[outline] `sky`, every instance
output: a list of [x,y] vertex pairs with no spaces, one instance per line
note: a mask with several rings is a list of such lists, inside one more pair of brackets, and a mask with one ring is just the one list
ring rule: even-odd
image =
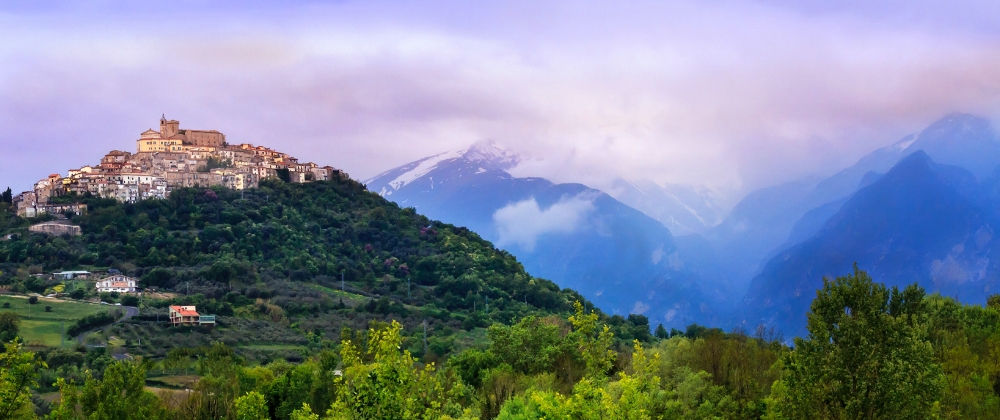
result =
[[133,150],[140,132],[157,126],[161,114],[180,121],[182,128],[222,130],[230,143],[264,144],[308,161],[341,168],[359,180],[423,157],[491,139],[530,159],[516,173],[604,187],[617,177],[712,187],[735,197],[754,189],[802,177],[832,173],[951,112],[968,112],[994,119],[1000,115],[1000,5],[986,1],[615,1],[341,1],[333,2],[187,1],[163,2],[90,1],[62,2],[17,0],[0,3],[0,185],[23,191],[44,176],[97,162],[110,149]]

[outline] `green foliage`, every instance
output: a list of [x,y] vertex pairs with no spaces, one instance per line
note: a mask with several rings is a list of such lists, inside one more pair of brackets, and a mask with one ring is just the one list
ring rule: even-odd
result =
[[30,389],[37,386],[38,369],[46,367],[45,363],[38,359],[34,353],[24,351],[20,342],[15,340],[4,345],[5,350],[0,356],[0,419],[31,419],[36,418],[33,405],[30,399]]
[[516,371],[523,374],[538,374],[555,370],[557,359],[568,357],[574,349],[564,340],[561,327],[554,318],[540,319],[534,316],[530,316],[509,327],[499,324],[495,324],[489,328],[489,337],[491,341],[490,353],[497,357],[499,362],[509,365]]
[[263,395],[255,391],[251,391],[245,395],[236,399],[234,404],[236,413],[237,420],[269,420],[270,418],[267,405]]
[[869,276],[855,267],[854,273],[831,281],[824,279],[823,289],[818,291],[808,316],[808,339],[795,339],[795,349],[784,360],[786,371],[782,385],[774,394],[774,416],[788,418],[929,418],[933,416],[941,394],[942,378],[940,365],[936,363],[927,330],[927,313],[923,290],[914,285],[901,291],[873,283]]
[[117,318],[116,314],[109,311],[105,311],[88,315],[82,318],[77,321],[67,329],[67,334],[70,336],[76,336],[84,332],[108,325],[114,322]]
[[[20,268],[52,271],[93,266],[113,267],[141,279],[141,286],[190,295],[200,294],[215,302],[230,291],[253,302],[256,298],[270,299],[291,314],[324,312],[336,309],[332,301],[279,298],[290,289],[276,286],[284,282],[312,283],[339,289],[342,276],[348,289],[366,296],[379,295],[371,304],[358,308],[350,318],[369,319],[374,315],[455,320],[467,329],[489,326],[493,321],[508,322],[532,314],[546,315],[572,311],[571,302],[582,297],[549,281],[531,277],[511,254],[501,251],[469,230],[430,220],[411,209],[402,209],[349,179],[302,184],[265,180],[254,190],[236,191],[226,189],[183,188],[174,190],[169,199],[124,203],[91,197],[75,197],[88,205],[88,212],[72,220],[83,228],[80,236],[58,237],[28,233],[25,221],[0,224],[0,233],[21,233],[16,239],[0,242],[0,285],[43,292],[49,285],[30,276],[14,277]],[[426,314],[414,313],[413,307],[428,307]],[[489,315],[482,311],[487,298],[491,301]],[[627,322],[620,328],[643,330]],[[405,278],[411,281],[408,294]],[[231,306],[219,313],[236,310]]]
[[363,350],[351,341],[341,343],[341,357],[343,364],[343,376],[337,378],[338,389],[336,401],[326,415],[333,419],[423,419],[438,418],[460,410],[448,401],[464,391],[462,385],[448,379],[430,363],[421,369],[415,366],[415,361],[408,351],[400,351],[401,327],[395,320],[390,326],[368,330],[367,350]]
[[613,335],[607,325],[599,326],[598,321],[599,317],[596,312],[585,313],[582,304],[578,301],[574,303],[575,315],[568,318],[574,329],[573,333],[577,342],[577,350],[584,359],[586,366],[586,373],[588,377],[600,377],[607,373],[611,368],[616,356],[615,352],[611,350]]
[[4,311],[0,313],[0,343],[6,343],[14,340],[19,335],[20,318],[14,311]]
[[60,379],[59,383],[61,398],[61,402],[50,415],[50,419],[59,420],[81,419],[96,420],[145,420],[168,419],[170,414],[162,401],[154,394],[145,389],[146,369],[142,364],[135,362],[116,362],[105,368],[103,379],[88,377],[82,388]]
[[206,164],[199,167],[197,172],[209,172],[213,169],[222,168],[229,168],[233,166],[231,160],[212,157],[209,157],[206,162]]

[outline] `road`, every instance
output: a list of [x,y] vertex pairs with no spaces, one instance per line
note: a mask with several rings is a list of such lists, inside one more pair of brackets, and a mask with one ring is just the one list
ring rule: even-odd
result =
[[83,341],[87,334],[113,326],[123,322],[139,314],[138,308],[129,306],[114,306],[114,308],[124,308],[126,311],[124,316],[120,319],[108,325],[90,330],[82,333],[75,338],[79,342],[77,343],[83,344]]

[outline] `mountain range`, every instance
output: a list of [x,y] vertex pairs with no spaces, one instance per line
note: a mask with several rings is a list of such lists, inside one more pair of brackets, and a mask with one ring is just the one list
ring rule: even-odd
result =
[[890,286],[917,282],[929,290],[980,303],[995,285],[991,244],[1000,179],[1000,143],[989,121],[969,114],[952,114],[890,145],[874,151],[832,176],[804,178],[750,192],[729,211],[713,190],[690,186],[664,185],[646,181],[617,180],[607,193],[579,184],[557,184],[541,178],[516,178],[509,173],[522,159],[491,142],[477,143],[468,149],[432,156],[385,172],[365,182],[369,189],[405,207],[413,207],[432,217],[468,227],[515,255],[531,273],[575,289],[610,313],[642,313],[666,325],[702,322],[726,326],[763,323],[774,325],[791,334],[801,334],[808,305],[824,278],[849,273],[854,262]]
[[580,184],[557,184],[541,178],[517,178],[507,172],[520,161],[519,157],[490,142],[480,142],[465,150],[439,154],[392,169],[365,181],[368,188],[404,207],[412,207],[430,217],[469,228],[516,256],[529,272],[580,292],[610,313],[647,315],[656,322],[679,327],[694,321],[705,322],[718,320],[718,306],[728,298],[713,278],[704,275],[684,259],[669,229],[662,223],[603,192]]

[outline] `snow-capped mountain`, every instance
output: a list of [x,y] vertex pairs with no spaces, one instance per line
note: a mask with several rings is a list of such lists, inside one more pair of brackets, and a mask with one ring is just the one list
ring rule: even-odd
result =
[[[376,191],[381,195],[388,198],[396,191],[415,181],[423,178],[441,166],[451,164],[459,161],[464,164],[474,166],[478,165],[477,174],[490,170],[497,170],[506,171],[517,165],[521,161],[518,156],[499,146],[494,141],[485,140],[474,144],[467,149],[442,153],[418,160],[382,173],[368,180],[364,181],[372,191]],[[433,178],[427,178],[428,184],[433,189]],[[377,190],[371,187],[376,184],[381,185]]]
[[709,188],[675,184],[664,185],[648,180],[634,180],[616,179],[608,193],[620,201],[641,211],[665,225],[675,235],[700,234],[722,222],[728,210],[724,204],[722,194]]
[[580,184],[556,184],[541,178],[517,178],[506,172],[520,163],[519,157],[491,142],[480,142],[465,150],[437,154],[384,172],[366,181],[368,188],[404,207],[413,207],[432,218],[467,227],[516,256],[529,272],[578,291],[609,313],[643,313],[655,324],[681,327],[693,322],[711,322],[718,319],[718,302],[731,297],[696,273],[676,244],[670,231],[660,222],[600,191]]

